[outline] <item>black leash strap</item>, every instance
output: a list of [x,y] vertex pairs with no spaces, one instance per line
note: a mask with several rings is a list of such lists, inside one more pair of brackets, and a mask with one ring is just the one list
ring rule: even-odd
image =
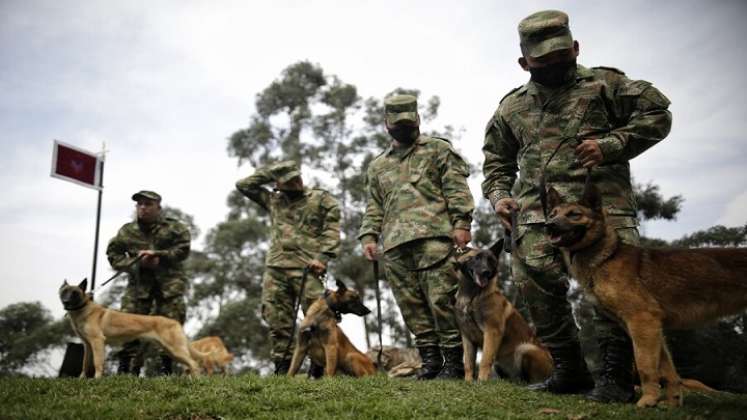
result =
[[[138,256],[125,266],[126,267],[122,270],[117,271],[117,272],[105,281],[99,286],[99,289],[104,287],[107,284],[116,278],[138,262],[143,258],[143,255],[138,255]],[[95,291],[91,290],[91,294]]]
[[377,366],[382,369],[381,361],[383,349],[382,330],[381,298],[379,282],[379,265],[378,260],[374,260],[373,263],[374,278],[375,288],[375,293],[377,304],[378,337],[379,339],[379,350],[377,356]]
[[296,332],[297,317],[297,313],[299,309],[303,298],[306,280],[308,275],[309,269],[308,265],[303,269],[303,273],[300,287],[298,297],[297,295],[292,317],[293,321],[291,333],[286,347],[283,354],[283,360],[286,360],[288,357],[290,348],[294,340]]

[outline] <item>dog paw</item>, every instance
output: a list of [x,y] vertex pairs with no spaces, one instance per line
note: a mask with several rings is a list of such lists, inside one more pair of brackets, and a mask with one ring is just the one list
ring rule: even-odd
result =
[[636,404],[637,407],[642,408],[654,407],[656,406],[658,402],[658,398],[656,396],[648,395],[643,395],[638,401]]

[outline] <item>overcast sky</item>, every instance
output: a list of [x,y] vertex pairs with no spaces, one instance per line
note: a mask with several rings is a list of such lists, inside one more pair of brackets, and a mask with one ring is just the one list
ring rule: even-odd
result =
[[[417,88],[426,96],[440,95],[442,105],[439,121],[465,128],[457,146],[473,164],[480,163],[484,125],[503,95],[528,79],[516,63],[519,52],[516,26],[521,18],[540,9],[557,8],[569,13],[572,32],[581,45],[580,64],[620,67],[631,78],[651,81],[672,100],[673,128],[669,138],[632,162],[635,180],[660,184],[664,195],[682,194],[686,200],[677,222],[652,222],[643,227],[647,235],[669,239],[718,224],[737,226],[747,222],[746,131],[745,71],[746,67],[747,8],[738,1],[482,1],[120,1],[57,1],[7,0],[0,2],[0,176],[3,199],[0,203],[0,288],[0,308],[14,302],[39,300],[58,317],[63,313],[55,293],[63,278],[78,280],[91,274],[96,192],[49,176],[53,138],[96,152],[106,143],[107,157],[101,232],[99,281],[110,274],[103,252],[107,241],[133,214],[132,192],[148,188],[162,193],[165,204],[191,213],[204,232],[223,219],[227,211],[225,199],[237,179],[252,171],[226,156],[226,137],[248,124],[255,96],[293,62],[307,59],[359,88],[359,95],[381,97],[396,87]],[[470,181],[476,198],[481,177],[477,173]],[[192,246],[203,246],[201,237]]]

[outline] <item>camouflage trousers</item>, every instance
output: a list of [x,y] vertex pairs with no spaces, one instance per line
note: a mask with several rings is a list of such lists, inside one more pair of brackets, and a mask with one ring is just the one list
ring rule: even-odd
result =
[[[185,300],[186,282],[182,277],[173,277],[140,275],[136,277],[131,277],[122,300],[121,312],[149,315],[159,315],[174,319],[183,324],[186,318],[186,304]],[[133,367],[142,367],[144,363],[143,357],[147,343],[141,343],[139,339],[124,344],[120,354],[122,358],[128,357],[134,358]],[[161,348],[161,354],[167,354]]]
[[[261,300],[261,311],[263,320],[269,325],[272,350],[271,355],[274,362],[285,359],[290,360],[294,346],[292,335],[293,323],[296,316],[294,312],[296,301],[300,291],[303,275],[303,269],[294,269],[270,267],[266,267],[264,271]],[[324,286],[319,278],[308,272],[304,289],[304,296],[301,302],[301,307],[304,314],[310,305],[324,293]]]
[[416,347],[435,346],[446,348],[461,346],[461,339],[454,312],[455,297],[458,287],[458,281],[455,258],[450,254],[454,243],[448,238],[416,240],[396,247],[384,253],[385,276],[392,290],[407,327],[415,337]]
[[[549,244],[543,225],[539,224],[518,225],[517,248],[513,255],[512,262],[513,276],[522,293],[528,307],[539,338],[549,349],[567,346],[578,341],[578,329],[574,320],[571,306],[567,298],[569,277],[560,252]],[[593,307],[591,323],[598,341],[609,341],[630,342],[627,334],[620,324],[597,308]],[[634,245],[639,244],[639,235],[634,218],[626,217],[609,217],[607,222],[612,224],[623,242]]]

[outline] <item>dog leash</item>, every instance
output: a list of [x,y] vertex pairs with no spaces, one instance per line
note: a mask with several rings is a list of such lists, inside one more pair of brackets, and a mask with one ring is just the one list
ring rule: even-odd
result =
[[291,333],[289,337],[288,342],[283,354],[283,360],[286,360],[288,357],[290,348],[292,345],[296,331],[297,317],[297,313],[300,307],[301,301],[303,297],[304,293],[305,285],[309,270],[308,266],[303,268],[303,273],[299,293],[296,298],[296,300],[292,317],[293,320]]
[[381,361],[383,349],[382,330],[381,298],[379,282],[379,267],[378,260],[374,260],[373,263],[374,278],[375,288],[375,293],[377,304],[378,337],[379,339],[379,350],[377,356],[377,367],[382,368]]
[[[138,255],[134,260],[129,263],[121,270],[119,270],[113,275],[105,281],[99,286],[99,289],[104,287],[107,284],[116,278],[123,273],[125,273],[128,269],[134,265],[143,258],[144,255]],[[91,290],[90,293],[93,294],[95,290]]]

